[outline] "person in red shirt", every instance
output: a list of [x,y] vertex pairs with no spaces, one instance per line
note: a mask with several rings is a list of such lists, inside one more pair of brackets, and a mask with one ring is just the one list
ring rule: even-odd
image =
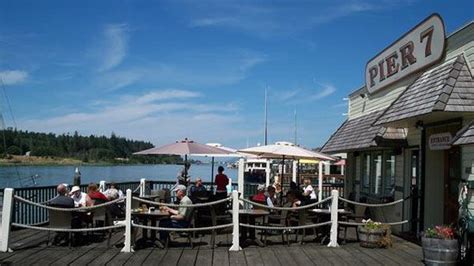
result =
[[266,202],[265,187],[264,185],[260,184],[257,188],[257,194],[253,195],[251,199],[252,201],[263,204],[264,204],[268,203]]
[[222,172],[224,172],[224,168],[223,166],[219,166],[218,169],[218,173],[215,178],[215,183],[217,187],[216,190],[216,197],[217,199],[221,199],[227,197],[227,190],[226,186],[229,184],[229,180],[227,176]]
[[108,198],[102,193],[98,191],[98,188],[96,184],[92,183],[91,182],[88,186],[88,195],[92,201],[93,202],[92,205],[95,205],[109,201],[108,200]]

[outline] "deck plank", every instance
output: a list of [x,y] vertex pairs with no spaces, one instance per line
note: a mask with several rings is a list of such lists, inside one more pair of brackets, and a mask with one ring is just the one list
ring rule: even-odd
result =
[[259,253],[258,248],[248,248],[244,250],[244,254],[248,265],[256,265],[263,266],[264,264],[263,260]]
[[316,245],[304,245],[302,248],[302,252],[304,252],[308,257],[313,265],[331,265],[332,263],[323,256],[318,251],[321,247]]
[[245,258],[244,252],[242,251],[236,251],[234,252],[229,252],[229,265],[237,265],[235,266],[247,265]]
[[[207,266],[213,265],[213,260],[214,259],[215,259],[214,255],[214,251],[211,249],[203,249],[199,248],[198,253],[196,257],[195,264],[192,265]],[[223,261],[222,264],[223,265],[225,265]],[[214,264],[215,265],[219,265],[221,264]],[[227,256],[227,254],[224,255]],[[228,266],[228,261],[227,264]]]
[[161,265],[161,262],[167,252],[166,250],[157,248],[153,248],[149,254],[143,262],[142,265]]
[[183,251],[183,249],[181,248],[179,249],[169,249],[161,261],[160,265],[166,265],[164,266],[171,265],[177,265]]
[[186,265],[184,266],[191,265],[195,265],[196,259],[197,259],[198,249],[183,249],[183,251],[179,260],[177,264],[180,265]]
[[264,264],[264,265],[268,266],[272,265],[273,266],[281,265],[275,254],[272,249],[266,248],[262,249],[258,249],[260,255]]

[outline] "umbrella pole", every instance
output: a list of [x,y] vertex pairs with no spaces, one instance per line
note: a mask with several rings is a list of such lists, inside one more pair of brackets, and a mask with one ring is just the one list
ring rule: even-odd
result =
[[284,165],[285,160],[285,156],[283,154],[282,161],[282,176],[281,174],[282,178],[282,183],[285,179],[285,175],[284,177],[285,171],[284,171],[285,169],[285,163]]
[[212,157],[211,164],[212,164],[211,167],[211,190],[213,189],[214,181],[214,157]]
[[188,177],[187,164],[187,154],[185,154],[184,166],[185,176],[186,182]]

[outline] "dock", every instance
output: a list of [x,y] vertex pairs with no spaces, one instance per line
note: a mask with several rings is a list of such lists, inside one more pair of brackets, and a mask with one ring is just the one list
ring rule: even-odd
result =
[[69,248],[68,246],[46,246],[47,232],[28,230],[17,230],[12,232],[11,248],[15,251],[8,253],[0,253],[0,265],[142,265],[251,265],[369,265],[422,265],[422,247],[393,236],[393,246],[386,249],[373,249],[363,248],[353,239],[349,239],[346,244],[340,244],[340,248],[329,248],[307,237],[304,244],[293,242],[289,245],[283,244],[279,235],[270,236],[266,247],[249,246],[238,252],[228,252],[231,243],[231,232],[225,232],[218,234],[216,239],[217,247],[212,248],[210,244],[210,233],[193,239],[194,247],[190,247],[186,238],[176,238],[167,250],[153,247],[138,249],[133,253],[120,253],[124,240],[123,231],[118,230],[112,234],[110,246],[107,246],[107,240],[101,239],[88,244]]

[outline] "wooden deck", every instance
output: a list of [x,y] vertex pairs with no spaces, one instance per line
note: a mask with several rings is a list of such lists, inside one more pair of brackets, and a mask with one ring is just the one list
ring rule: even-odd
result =
[[[213,250],[209,244],[209,235],[204,236],[194,239],[195,247],[190,249],[186,238],[178,238],[169,249],[147,248],[137,250],[133,253],[120,253],[123,242],[123,231],[118,231],[112,235],[111,246],[107,248],[107,241],[99,241],[86,245],[71,248],[70,247],[46,246],[47,232],[27,230],[12,231],[11,248],[16,251],[9,253],[0,253],[0,265],[156,265],[197,265],[201,266],[210,265],[362,265],[421,265],[422,252],[420,247],[396,237],[393,240],[393,247],[386,249],[371,249],[361,248],[357,242],[350,242],[338,248],[329,248],[316,242],[309,242],[305,244],[293,243],[289,246],[282,244],[280,236],[272,236],[268,239],[274,240],[265,247],[248,246],[239,252],[228,252],[231,242],[231,234],[218,234],[216,241],[219,245]],[[311,237],[306,238],[310,241]]]

